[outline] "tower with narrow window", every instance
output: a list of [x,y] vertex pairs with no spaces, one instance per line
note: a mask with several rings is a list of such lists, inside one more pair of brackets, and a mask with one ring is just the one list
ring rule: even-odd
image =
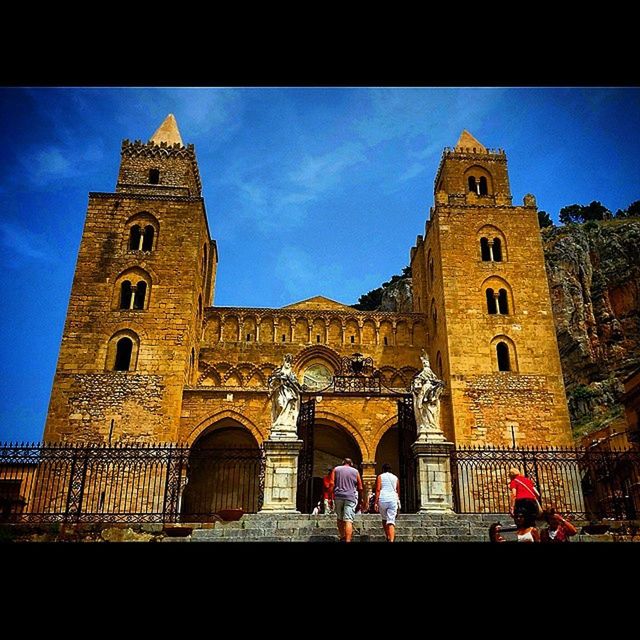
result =
[[[442,426],[447,436],[458,443],[508,445],[542,445],[571,443],[570,425],[547,280],[535,198],[527,193],[522,206],[512,206],[505,151],[488,149],[465,130],[454,149],[445,148],[435,181],[435,203],[423,237],[419,236],[411,254],[414,294],[414,311],[425,312],[430,339],[428,347],[432,368],[448,383],[441,414]],[[415,307],[419,299],[422,309]]]
[[89,200],[44,435],[46,441],[64,440],[100,443],[142,441],[164,442],[177,440],[184,388],[195,382],[205,306],[212,304],[217,260],[216,246],[209,233],[194,146],[183,144],[175,118],[170,114],[147,143],[124,141],[115,193],[89,193]]

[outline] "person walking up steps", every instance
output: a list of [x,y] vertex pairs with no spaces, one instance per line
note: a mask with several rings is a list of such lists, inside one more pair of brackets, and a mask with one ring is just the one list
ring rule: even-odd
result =
[[391,471],[391,465],[387,464],[383,464],[383,473],[377,477],[376,484],[375,509],[380,512],[387,542],[394,542],[395,538],[395,521],[400,503],[399,490],[399,479]]
[[363,486],[361,477],[357,469],[353,468],[353,461],[349,458],[345,458],[342,465],[335,467],[331,473],[330,487],[336,514],[340,541],[350,543],[352,539],[354,518],[358,504],[362,502],[363,496]]

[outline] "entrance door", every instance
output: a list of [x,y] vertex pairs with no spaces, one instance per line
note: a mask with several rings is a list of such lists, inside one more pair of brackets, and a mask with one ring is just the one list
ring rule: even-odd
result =
[[315,409],[315,398],[305,402],[302,401],[297,423],[297,428],[298,436],[303,442],[303,446],[300,452],[298,462],[298,484],[296,506],[297,510],[303,513],[311,513],[313,502],[313,474],[314,452],[314,431]]
[[412,399],[408,396],[398,401],[398,423],[400,495],[402,510],[407,513],[416,513],[418,504],[417,496],[416,465],[411,446],[417,440],[417,428],[413,411]]

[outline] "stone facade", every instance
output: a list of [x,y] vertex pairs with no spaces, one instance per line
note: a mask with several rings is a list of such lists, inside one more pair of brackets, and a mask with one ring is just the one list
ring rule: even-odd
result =
[[[378,465],[400,454],[388,437],[398,422],[398,400],[420,368],[420,351],[428,350],[434,370],[448,384],[442,399],[441,423],[447,440],[456,443],[493,444],[569,444],[569,423],[534,199],[527,195],[524,206],[512,206],[504,152],[488,151],[465,132],[455,150],[446,150],[436,179],[435,203],[425,235],[411,251],[413,310],[405,313],[381,311],[363,312],[320,296],[278,309],[212,306],[217,264],[216,244],[209,232],[193,145],[183,146],[174,120],[166,120],[149,143],[123,142],[120,172],[114,193],[91,193],[44,436],[46,441],[105,442],[181,442],[193,445],[205,434],[239,428],[251,434],[256,446],[269,439],[271,421],[267,381],[286,353],[292,353],[294,373],[308,388],[307,398],[316,397],[316,478],[346,454],[362,465],[365,484],[372,485]],[[372,360],[381,382],[380,392],[345,395],[330,388],[331,379],[355,351]],[[505,290],[509,314],[487,314],[485,290]],[[503,261],[482,261],[480,238],[501,240]],[[512,370],[497,371],[496,342],[509,345]],[[479,187],[470,193],[471,176]]]
[[[447,438],[455,443],[509,445],[556,445],[571,444],[569,421],[534,196],[527,195],[523,206],[512,206],[505,153],[501,150],[488,150],[465,131],[455,149],[445,149],[435,182],[435,203],[424,236],[419,236],[411,255],[415,310],[426,314],[429,337],[428,351],[436,373],[448,383],[449,393],[443,397],[442,426]],[[505,354],[501,363],[498,357],[500,349]]]

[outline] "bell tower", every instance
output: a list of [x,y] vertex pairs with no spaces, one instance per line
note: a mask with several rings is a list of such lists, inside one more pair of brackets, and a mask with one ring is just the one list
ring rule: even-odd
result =
[[194,145],[184,145],[174,116],[170,113],[148,142],[123,140],[119,173],[114,193],[91,192],[80,246],[45,429],[44,440],[93,443],[138,442],[171,442],[177,438],[184,387],[194,383],[205,307],[212,304],[217,262],[216,245],[209,232]]
[[558,445],[571,443],[571,431],[547,280],[535,198],[527,193],[522,206],[513,206],[505,152],[500,149],[488,149],[465,129],[454,148],[444,150],[435,181],[434,204],[425,232],[411,252],[414,300],[422,300],[420,311],[426,314],[430,338],[429,353],[433,368],[448,384],[442,399],[442,426],[448,438],[462,444],[525,445]]

